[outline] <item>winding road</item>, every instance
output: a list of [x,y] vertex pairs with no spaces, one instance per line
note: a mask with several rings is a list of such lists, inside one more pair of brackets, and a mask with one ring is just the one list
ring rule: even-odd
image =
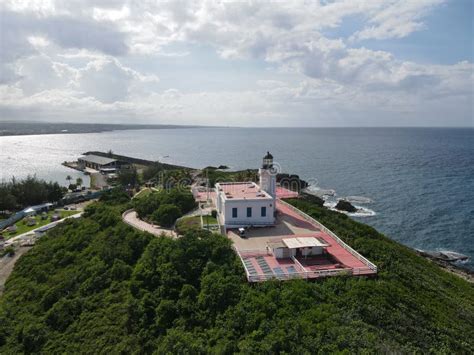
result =
[[162,235],[174,238],[178,236],[173,230],[150,224],[138,218],[136,211],[132,210],[127,210],[122,214],[122,218],[124,222],[133,227],[139,230],[147,232],[152,234],[156,236],[160,236]]

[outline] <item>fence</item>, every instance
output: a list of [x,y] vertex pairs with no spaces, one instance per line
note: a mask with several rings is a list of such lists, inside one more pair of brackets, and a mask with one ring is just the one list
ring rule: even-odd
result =
[[[348,245],[329,229],[322,224],[318,221],[313,218],[290,204],[281,200],[277,201],[286,206],[304,218],[309,222],[318,226],[320,229],[328,234],[338,242],[341,246],[355,257],[366,265],[368,269],[372,271],[377,272],[377,266],[364,257]],[[354,270],[360,273],[366,271],[366,268],[355,268]]]
[[260,282],[272,280],[277,280],[306,279],[312,279],[316,278],[346,275],[362,275],[367,274],[370,269],[368,268],[342,268],[327,270],[308,270],[293,256],[290,258],[293,260],[296,272],[280,273],[263,273],[251,274],[248,270],[244,260],[248,258],[253,258],[266,255],[272,255],[268,251],[264,251],[259,249],[240,249],[240,250],[233,246],[235,251],[239,257],[244,268],[248,282]]

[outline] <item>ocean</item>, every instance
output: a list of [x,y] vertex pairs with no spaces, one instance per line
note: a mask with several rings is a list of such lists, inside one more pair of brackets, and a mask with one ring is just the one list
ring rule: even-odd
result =
[[335,196],[328,199],[328,206],[336,198],[349,196],[365,212],[352,217],[374,227],[388,236],[410,247],[428,250],[451,250],[471,256],[466,265],[474,270],[474,129],[428,128],[289,128],[285,129],[247,128],[191,128],[184,129],[136,130],[98,133],[0,137],[0,179],[6,180],[14,176],[19,178],[34,174],[41,178],[55,180],[66,185],[65,176],[79,177],[80,173],[62,166],[61,162],[75,159],[84,152],[93,150],[108,151],[131,156],[200,168],[211,165],[226,165],[233,169],[258,168],[264,155],[268,150],[272,153],[282,172],[293,173],[310,182],[313,191],[334,190]]

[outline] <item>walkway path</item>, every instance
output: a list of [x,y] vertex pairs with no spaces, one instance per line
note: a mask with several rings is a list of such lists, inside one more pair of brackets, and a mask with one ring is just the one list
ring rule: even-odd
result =
[[0,258],[0,297],[3,292],[5,283],[13,270],[15,264],[18,259],[24,254],[32,248],[30,247],[21,247],[15,251],[15,255],[11,257],[7,256]]
[[128,210],[123,213],[122,216],[123,221],[133,227],[139,230],[147,232],[157,236],[165,235],[166,236],[176,238],[177,234],[173,230],[150,224],[138,218],[136,211],[132,210]]

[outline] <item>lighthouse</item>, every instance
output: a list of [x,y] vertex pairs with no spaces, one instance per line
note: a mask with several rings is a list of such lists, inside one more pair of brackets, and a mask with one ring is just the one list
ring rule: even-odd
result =
[[261,190],[265,191],[275,199],[276,197],[276,172],[273,165],[273,156],[268,152],[264,157],[262,166],[259,170],[259,182]]

